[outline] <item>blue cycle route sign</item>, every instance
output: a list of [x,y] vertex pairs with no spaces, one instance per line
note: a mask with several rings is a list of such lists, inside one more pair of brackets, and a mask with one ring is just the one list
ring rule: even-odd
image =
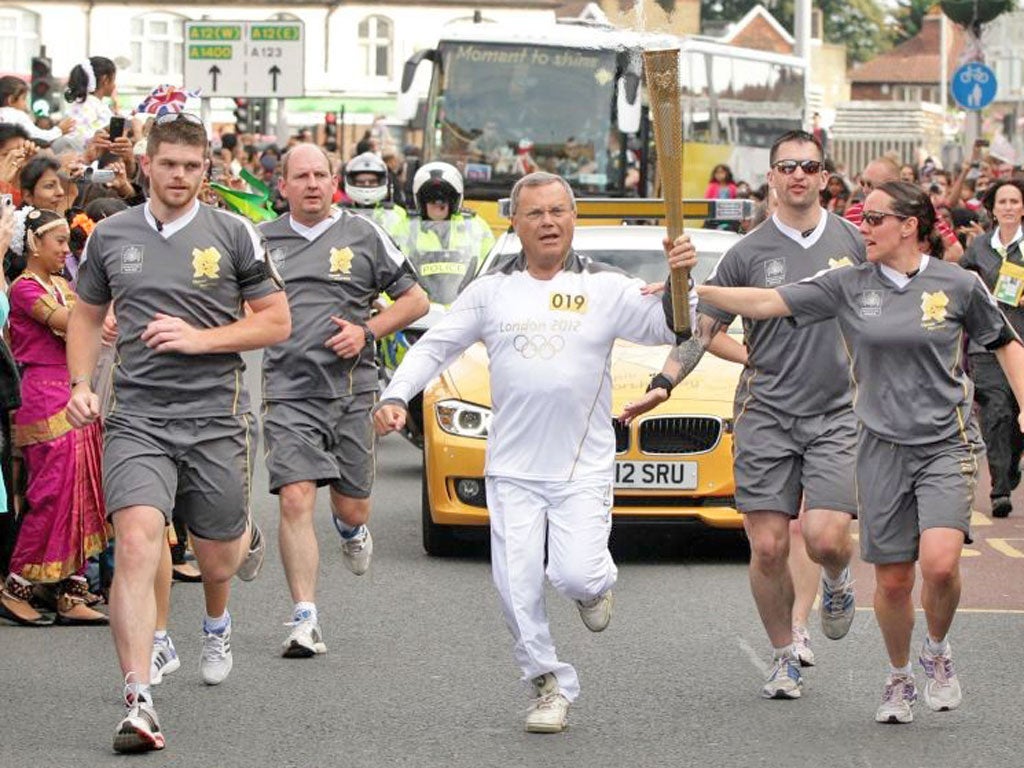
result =
[[994,101],[997,91],[997,84],[995,72],[991,68],[980,62],[970,62],[958,68],[952,76],[951,87],[953,98],[961,107],[967,110],[980,110],[988,106]]

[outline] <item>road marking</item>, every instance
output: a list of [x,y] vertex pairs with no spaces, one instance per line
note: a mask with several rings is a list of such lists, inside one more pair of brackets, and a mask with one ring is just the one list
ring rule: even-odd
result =
[[1024,553],[1008,542],[1023,542],[1024,538],[1016,537],[1014,538],[986,538],[985,541],[997,551],[1011,558],[1024,558]]
[[988,526],[994,525],[993,521],[987,516],[973,509],[972,511],[970,523],[971,527]]
[[769,667],[761,660],[758,653],[741,637],[737,635],[737,641],[740,648],[748,657],[752,664],[763,676],[767,675]]

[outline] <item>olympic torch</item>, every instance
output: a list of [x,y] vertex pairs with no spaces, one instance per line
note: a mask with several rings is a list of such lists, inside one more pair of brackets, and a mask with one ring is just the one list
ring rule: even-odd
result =
[[[643,56],[650,110],[654,129],[658,175],[666,208],[666,226],[669,239],[673,241],[683,233],[683,213],[682,196],[683,160],[682,122],[679,81],[679,49],[643,51]],[[687,338],[691,335],[689,301],[689,270],[679,268],[670,270],[670,287],[673,310],[673,323],[675,332]]]

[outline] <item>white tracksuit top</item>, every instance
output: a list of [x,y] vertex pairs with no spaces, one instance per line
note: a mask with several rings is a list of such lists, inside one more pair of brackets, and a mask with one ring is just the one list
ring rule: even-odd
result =
[[[493,413],[487,449],[486,475],[541,481],[611,480],[614,463],[610,360],[613,343],[618,337],[641,344],[664,345],[676,343],[661,297],[641,295],[642,282],[619,271],[570,253],[564,270],[548,281],[532,278],[526,270],[522,253],[472,282],[456,300],[445,317],[410,349],[382,397],[408,401],[471,345],[482,340],[488,352]],[[691,313],[697,302],[691,294]]]

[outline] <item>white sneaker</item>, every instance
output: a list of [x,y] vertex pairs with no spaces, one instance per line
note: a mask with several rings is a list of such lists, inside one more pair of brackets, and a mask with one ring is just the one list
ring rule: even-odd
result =
[[876,722],[890,724],[905,724],[913,721],[912,706],[917,702],[917,692],[914,677],[901,674],[890,674],[887,679],[883,693],[882,701],[877,709],[875,718]]
[[525,723],[526,732],[537,733],[557,733],[566,730],[568,726],[567,715],[570,703],[559,689],[556,677],[550,672],[532,680],[537,695],[528,711]]
[[613,595],[611,588],[604,593],[590,601],[575,601],[583,622],[588,629],[593,632],[600,632],[607,628],[612,615]]
[[852,576],[848,567],[843,571],[841,585],[834,589],[829,586],[823,573],[822,578],[822,591],[820,605],[820,616],[823,633],[830,639],[840,639],[848,633],[855,615],[855,600]]
[[113,749],[120,753],[136,753],[164,749],[165,740],[160,728],[156,713],[151,703],[143,698],[139,698],[130,704],[126,704],[126,714],[118,724],[113,740]]
[[253,520],[250,536],[250,540],[247,554],[236,572],[237,577],[243,581],[251,581],[256,578],[263,564],[265,553],[265,540],[260,529]]
[[327,652],[318,621],[310,618],[290,622],[286,625],[294,627],[283,645],[282,656],[286,658],[306,658]]
[[342,537],[341,550],[345,566],[355,575],[363,575],[369,570],[373,549],[373,540],[367,525],[361,525],[359,533],[349,538]]
[[231,628],[230,622],[222,633],[204,632],[204,637],[200,663],[200,676],[207,685],[217,685],[223,682],[228,676],[233,666],[233,662],[230,642]]
[[923,646],[919,658],[920,662],[924,668],[927,679],[923,693],[925,702],[931,710],[938,712],[956,709],[962,703],[962,692],[951,655],[951,649],[948,645],[945,653],[936,655],[930,654],[927,650],[927,645]]
[[799,663],[794,656],[786,655],[775,659],[774,659],[765,683],[762,688],[762,697],[772,699],[796,699],[801,697],[802,678],[799,669]]
[[795,625],[792,629],[792,637],[795,656],[799,662],[801,667],[811,667],[815,666],[815,658],[814,653],[810,646],[810,639],[808,630],[804,627]]
[[151,658],[150,685],[159,685],[162,681],[164,676],[180,669],[180,661],[170,637],[168,635],[163,643],[154,639]]

